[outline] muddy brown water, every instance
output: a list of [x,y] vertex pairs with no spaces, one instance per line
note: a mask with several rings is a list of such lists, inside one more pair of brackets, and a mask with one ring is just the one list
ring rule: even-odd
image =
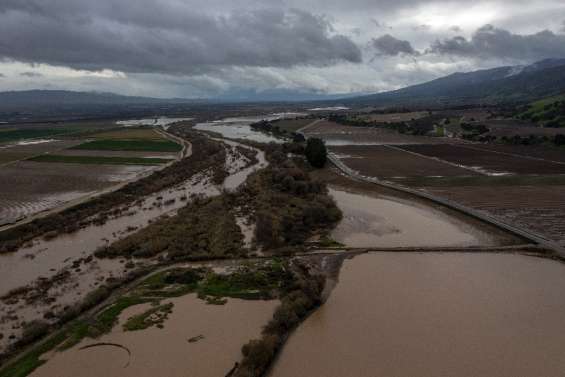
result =
[[[251,339],[260,337],[261,329],[271,317],[279,301],[250,301],[231,299],[224,305],[208,305],[193,294],[169,301],[174,303],[173,311],[165,322],[163,330],[155,327],[140,331],[124,332],[119,324],[110,333],[95,340],[87,339],[68,351],[52,353],[48,362],[34,372],[31,376],[40,377],[62,377],[69,376],[96,377],[103,376],[107,377],[180,376],[218,377],[226,375],[241,357],[241,347]],[[132,307],[121,315],[120,323],[131,316],[143,312],[148,306]],[[127,348],[131,353],[130,357],[125,349],[111,346],[79,349],[94,343],[115,343]]]
[[298,328],[284,347],[271,373],[271,377],[301,376],[318,377],[367,376],[406,377],[410,376],[429,377],[462,377],[493,376],[502,377],[533,376],[556,377],[564,375],[565,355],[565,294],[565,265],[545,259],[509,254],[372,253],[358,256],[344,263],[336,286],[327,302]]
[[475,246],[491,246],[496,244],[496,240],[489,234],[455,217],[433,208],[399,199],[385,196],[372,196],[345,190],[332,186],[329,191],[343,213],[343,219],[332,233],[333,238],[349,247],[430,247]]
[[[57,298],[55,303],[36,306],[32,309],[22,300],[12,304],[0,305],[0,333],[6,334],[0,341],[0,353],[11,341],[9,335],[19,336],[22,322],[43,318],[43,314],[50,310],[61,309],[63,305],[73,305],[107,278],[112,277],[119,277],[125,273],[123,260],[95,260],[87,265],[83,265],[78,273],[71,266],[76,260],[89,256],[98,248],[126,236],[132,232],[147,226],[152,221],[162,215],[171,216],[187,203],[180,198],[189,198],[192,194],[208,196],[220,195],[222,188],[234,190],[245,181],[248,175],[267,164],[264,158],[264,154],[260,153],[258,157],[259,162],[249,167],[241,160],[244,156],[238,155],[226,161],[226,167],[230,173],[222,187],[212,184],[208,172],[201,172],[176,187],[169,188],[144,198],[139,206],[131,207],[129,214],[108,220],[104,225],[86,227],[72,234],[64,234],[50,240],[38,239],[30,246],[22,248],[18,252],[0,255],[0,297],[16,288],[37,282],[39,277],[50,278],[64,270],[72,271],[72,278],[49,291],[50,298]],[[240,143],[228,142],[229,150],[233,151]]]

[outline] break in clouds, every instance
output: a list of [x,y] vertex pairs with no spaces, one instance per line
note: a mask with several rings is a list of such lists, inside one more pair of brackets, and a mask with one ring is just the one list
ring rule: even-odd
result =
[[432,1],[416,0],[354,0],[347,2],[335,0],[270,0],[211,1],[206,3],[194,0],[1,0],[0,8],[0,90],[43,88],[116,91],[126,94],[169,96],[213,96],[227,91],[280,90],[326,94],[388,90],[424,81],[458,70],[470,70],[508,64],[521,64],[552,57],[565,57],[565,4],[557,0],[498,0],[470,2],[459,0]]

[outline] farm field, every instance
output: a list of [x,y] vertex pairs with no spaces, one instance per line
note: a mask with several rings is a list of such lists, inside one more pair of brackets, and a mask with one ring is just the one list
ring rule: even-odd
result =
[[410,145],[398,146],[404,150],[435,158],[455,164],[469,167],[488,175],[511,174],[535,174],[539,175],[548,174],[565,174],[565,164],[556,163],[548,161],[536,160],[515,155],[497,153],[483,149],[471,147],[464,145],[450,145],[446,144],[430,145],[421,144],[419,145]]
[[115,124],[103,132],[92,132],[91,126],[83,128],[89,130],[84,134],[73,133],[72,137],[61,140],[51,139],[35,139],[6,145],[0,149],[0,190],[0,225],[12,223],[31,215],[57,207],[67,202],[75,200],[152,171],[159,167],[176,159],[182,146],[169,140],[152,128],[116,128]]
[[0,224],[8,224],[30,215],[53,208],[67,202],[133,178],[148,168],[143,166],[129,166],[93,165],[85,169],[83,165],[77,164],[44,163],[29,161],[19,161],[13,164],[0,168]]
[[78,145],[81,141],[71,140],[54,140],[50,139],[43,142],[37,141],[30,143],[17,143],[0,147],[0,164],[3,164],[28,158],[34,156],[46,153],[51,153],[56,151],[60,151]]
[[307,125],[315,121],[314,119],[282,119],[274,122],[273,121],[273,125],[278,127],[289,132],[294,132]]
[[543,235],[550,239],[565,245],[565,197],[565,185],[550,185],[523,186],[518,185],[501,187],[491,186],[460,186],[438,187],[423,187],[424,190],[460,203],[480,210],[523,228]]
[[327,145],[331,146],[348,145],[369,145],[392,144],[420,144],[457,143],[461,141],[454,139],[442,138],[400,134],[395,131],[384,128],[380,128],[358,127],[342,125],[328,121],[321,121],[303,131],[309,137],[316,137],[324,139]]
[[[312,131],[317,132],[316,136],[325,138],[328,134],[332,136],[343,130],[351,140],[371,139],[381,141],[382,145],[349,145],[335,146],[328,142],[328,149],[347,166],[363,176],[374,177],[401,185],[415,188],[489,214],[505,222],[541,235],[565,245],[565,191],[565,152],[556,147],[469,143],[465,142],[441,142],[442,138],[431,138],[402,135],[380,129],[346,127],[333,124],[317,124]],[[413,139],[421,142],[412,143]]]
[[87,164],[116,165],[157,165],[167,163],[171,161],[170,159],[134,157],[118,157],[96,156],[79,156],[57,155],[48,154],[50,155],[42,155],[29,159],[29,161],[39,162],[56,163]]
[[13,129],[8,129],[4,130],[0,129],[0,143],[4,143],[13,142],[21,140],[52,137],[67,134],[74,131],[72,129],[64,128],[33,128],[27,129],[15,128]]
[[439,161],[419,156],[384,145],[372,145],[368,146],[354,145],[344,146],[330,147],[330,151],[336,154],[338,158],[351,168],[366,176],[382,178],[386,179],[391,178],[400,178],[420,176],[471,176],[478,175],[478,173]]
[[102,139],[98,140],[92,141],[73,147],[73,149],[84,150],[115,151],[136,151],[159,152],[179,152],[182,150],[182,146],[169,140],[140,140]]
[[163,136],[156,131],[155,129],[151,128],[120,128],[115,130],[111,130],[90,135],[91,138],[99,139],[122,140],[155,140],[160,141],[164,140]]
[[519,155],[527,157],[542,159],[548,161],[562,162],[565,163],[565,148],[561,148],[553,146],[533,146],[515,145],[493,144],[473,144],[466,147],[491,151],[499,153],[505,153]]
[[359,117],[363,119],[380,123],[389,123],[409,121],[415,119],[419,119],[428,115],[428,112],[421,111],[423,112],[408,112],[400,113],[378,114],[370,114]]

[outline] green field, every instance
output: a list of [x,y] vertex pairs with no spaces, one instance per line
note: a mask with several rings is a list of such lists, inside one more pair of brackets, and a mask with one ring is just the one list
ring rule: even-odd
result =
[[182,146],[169,140],[157,141],[159,140],[122,140],[105,139],[101,140],[97,140],[84,143],[70,149],[83,150],[97,150],[120,151],[136,151],[159,152],[178,152],[182,150]]
[[66,134],[73,131],[69,129],[57,128],[47,128],[45,129],[18,129],[0,130],[0,143],[12,142],[21,140],[39,138],[49,137],[57,135],[61,135]]
[[29,159],[29,161],[55,163],[93,164],[123,165],[157,165],[167,163],[171,161],[171,159],[155,158],[124,157],[108,157],[86,156],[74,156],[52,155],[42,155]]

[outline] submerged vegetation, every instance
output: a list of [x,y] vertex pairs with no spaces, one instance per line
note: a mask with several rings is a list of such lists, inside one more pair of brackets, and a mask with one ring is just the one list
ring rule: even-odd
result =
[[236,221],[236,209],[241,210],[256,221],[255,238],[258,245],[277,254],[287,254],[302,248],[307,240],[321,230],[335,225],[341,218],[340,211],[322,183],[311,179],[306,167],[300,167],[298,163],[288,158],[285,149],[290,147],[271,145],[267,153],[270,163],[269,167],[250,176],[245,184],[236,193],[224,193],[217,197],[204,199],[196,198],[174,216],[163,218],[151,224],[142,230],[97,251],[96,256],[102,258],[112,258],[120,256],[142,258],[158,257],[162,260],[170,261],[215,259],[246,256],[248,251],[244,249],[243,236]]
[[162,218],[142,230],[97,251],[95,256],[102,257],[111,257],[124,256],[142,258],[147,258],[159,255],[168,260],[186,260],[233,257],[243,256],[243,237],[236,222],[229,196],[225,195],[207,199],[196,199],[185,207],[179,210],[178,214],[170,218]]
[[[56,332],[51,336],[25,353],[22,357],[0,370],[0,377],[18,377],[25,376],[44,363],[40,356],[51,351],[64,351],[76,345],[85,338],[98,338],[112,330],[124,310],[133,306],[149,303],[154,306],[142,313],[128,318],[123,327],[124,332],[141,330],[154,326],[161,327],[166,325],[166,319],[174,310],[174,304],[167,300],[195,292],[201,299],[214,303],[210,298],[222,299],[226,297],[249,299],[273,299],[292,291],[300,284],[289,262],[275,260],[255,263],[249,263],[236,267],[230,273],[218,274],[207,268],[175,268],[156,273],[144,279],[133,287],[130,291],[96,312],[75,320]],[[47,330],[42,327],[41,333],[34,340],[44,335]],[[104,295],[99,297],[99,303],[108,296]]]
[[292,284],[288,285],[282,294],[281,303],[274,313],[273,317],[263,329],[261,338],[252,340],[242,347],[243,360],[232,373],[233,376],[246,377],[261,376],[265,374],[290,333],[308,314],[322,303],[322,294],[326,279],[320,275],[312,274],[307,266],[296,260],[293,266],[293,279]]

